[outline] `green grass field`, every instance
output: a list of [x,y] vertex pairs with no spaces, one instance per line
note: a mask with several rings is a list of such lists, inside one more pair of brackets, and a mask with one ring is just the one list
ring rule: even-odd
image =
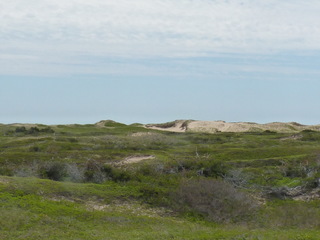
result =
[[[320,239],[320,187],[318,183],[320,176],[320,132],[304,131],[298,134],[298,138],[289,133],[262,132],[240,133],[174,133],[147,129],[138,124],[128,125],[107,121],[94,125],[64,125],[52,126],[38,125],[34,126],[0,125],[0,239],[182,239]],[[134,158],[140,161],[129,162]]]

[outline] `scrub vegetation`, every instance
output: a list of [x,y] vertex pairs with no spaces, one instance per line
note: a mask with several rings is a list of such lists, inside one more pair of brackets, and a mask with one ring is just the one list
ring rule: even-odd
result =
[[172,132],[149,129],[140,124],[127,125],[111,121],[102,121],[96,124],[47,126],[43,125],[0,125],[0,239],[160,239],[320,239],[320,131],[302,131],[298,133],[282,133],[271,131],[245,132],[232,133],[226,132],[207,133],[195,132]]

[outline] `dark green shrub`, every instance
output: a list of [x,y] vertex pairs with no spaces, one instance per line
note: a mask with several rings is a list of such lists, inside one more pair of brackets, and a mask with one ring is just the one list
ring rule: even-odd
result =
[[29,150],[31,152],[40,152],[40,148],[37,146],[32,146],[34,147],[30,147]]
[[16,133],[25,133],[27,131],[25,127],[23,126],[21,127],[17,127],[15,130]]
[[0,175],[7,176],[13,176],[14,175],[13,170],[7,167],[3,166],[0,168]]
[[306,168],[305,168],[301,166],[294,166],[291,165],[287,166],[285,170],[283,170],[285,174],[285,177],[295,178],[299,177],[304,178],[307,176]]
[[203,176],[208,177],[215,177],[213,178],[223,177],[227,172],[227,168],[225,164],[221,161],[212,161],[208,162],[204,162],[203,165]]
[[301,133],[315,133],[316,131],[309,129],[304,129],[306,130],[302,130]]
[[36,127],[31,127],[28,131],[27,129],[27,134],[31,134],[35,135],[39,133],[41,131]]
[[41,167],[40,166],[39,173],[40,177],[45,178],[56,181],[61,181],[65,178],[67,177],[66,164],[59,162],[50,162]]
[[103,166],[103,171],[106,175],[107,176],[112,176],[114,169],[111,165],[107,165]]
[[77,143],[79,141],[75,138],[68,138],[67,140],[71,143]]
[[89,160],[86,164],[84,172],[84,179],[86,182],[101,183],[105,181],[106,179],[106,177],[103,171],[103,166],[98,162],[93,160]]
[[84,171],[84,181],[88,182],[101,183],[107,180],[111,180],[117,182],[125,182],[130,180],[131,178],[130,174],[127,171],[120,169],[115,168],[109,165],[102,164],[98,162],[93,160],[89,160],[86,164]]
[[48,127],[41,129],[40,132],[47,133],[54,133],[55,132],[52,128]]
[[130,174],[127,172],[123,170],[118,169],[114,169],[112,172],[111,179],[116,182],[126,182],[130,180],[131,178]]
[[107,179],[110,179],[116,182],[126,182],[130,180],[131,178],[130,174],[127,171],[120,169],[115,168],[109,165],[104,165],[106,166],[103,166],[102,170],[105,175]]
[[151,204],[156,204],[158,205],[164,203],[161,201],[164,201],[165,195],[164,191],[160,188],[155,186],[146,185],[142,187],[141,187],[139,191],[144,202]]
[[264,132],[263,130],[263,134],[276,134],[276,132],[274,131],[269,130],[265,130]]
[[320,177],[315,177],[308,179],[306,182],[306,187],[309,189],[320,188]]

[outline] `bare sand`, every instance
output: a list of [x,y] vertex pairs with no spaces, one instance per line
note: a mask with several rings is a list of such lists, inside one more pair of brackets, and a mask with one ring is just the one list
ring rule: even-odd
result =
[[149,155],[145,156],[130,156],[121,161],[115,164],[119,166],[123,165],[126,165],[140,162],[144,160],[150,160],[155,158],[155,156]]
[[267,130],[272,131],[278,132],[289,133],[299,132],[305,130],[309,130],[320,131],[320,125],[303,125],[298,123],[292,122],[287,123],[277,122],[262,124],[247,122],[236,122],[214,121],[188,121],[186,125],[186,120],[176,120],[174,127],[165,128],[149,125],[144,127],[151,129],[174,132],[205,132],[209,133],[224,132],[262,132]]

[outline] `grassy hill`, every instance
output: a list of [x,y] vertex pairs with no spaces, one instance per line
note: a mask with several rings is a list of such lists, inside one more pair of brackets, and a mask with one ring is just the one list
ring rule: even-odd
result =
[[[299,130],[297,124],[294,132],[253,129],[248,132],[220,132],[210,133],[195,131],[170,132],[157,129],[178,127],[172,124],[145,127],[140,124],[127,125],[109,120],[87,125],[63,125],[49,126],[38,124],[27,125],[21,124],[0,125],[0,209],[2,217],[0,221],[0,239],[217,239],[318,239],[320,223],[320,133],[310,128]],[[187,129],[191,123],[187,122],[177,126]]]

